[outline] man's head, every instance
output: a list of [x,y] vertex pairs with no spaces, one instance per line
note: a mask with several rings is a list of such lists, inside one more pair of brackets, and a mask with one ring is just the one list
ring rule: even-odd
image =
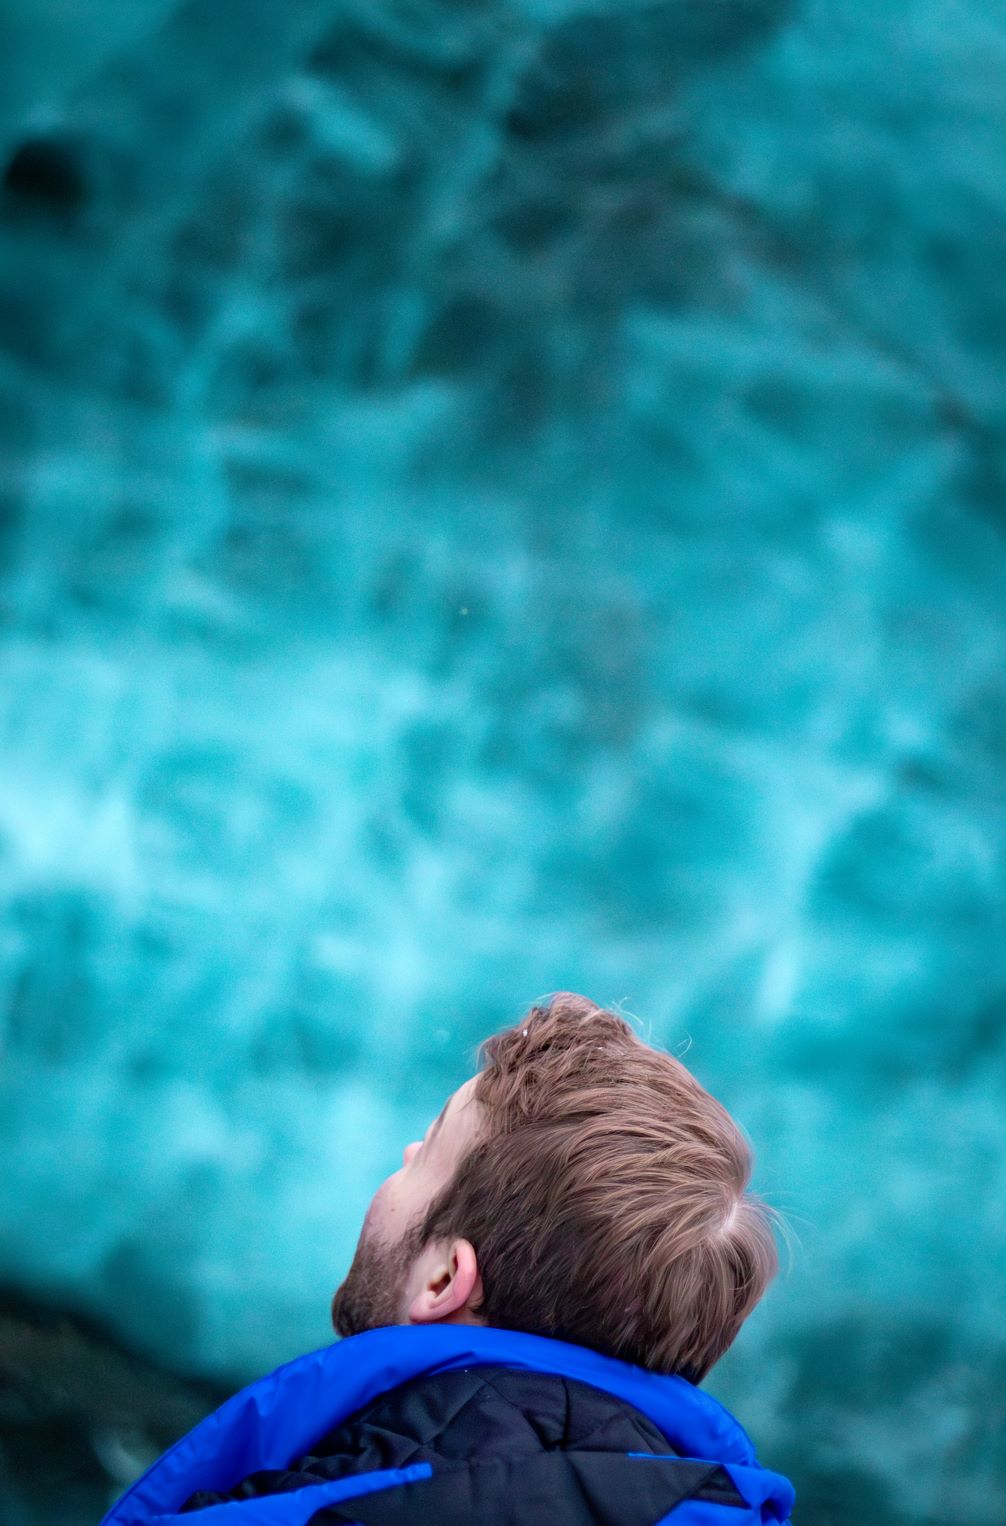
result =
[[518,1329],[590,1346],[652,1370],[681,1373],[698,1383],[728,1347],[777,1270],[772,1209],[746,1191],[751,1169],[750,1149],[736,1124],[678,1060],[641,1042],[625,1020],[579,996],[563,992],[484,1045],[482,1071],[454,1093],[422,1142],[406,1147],[402,1168],[382,1184],[368,1212],[350,1273],[332,1300],[333,1323],[341,1335],[392,1323],[475,1322]]

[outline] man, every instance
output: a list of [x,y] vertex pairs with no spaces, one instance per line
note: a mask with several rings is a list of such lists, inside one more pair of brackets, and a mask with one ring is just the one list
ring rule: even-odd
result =
[[193,1521],[193,1526],[337,1526],[404,1526],[408,1523],[607,1526],[729,1526],[788,1520],[794,1495],[787,1480],[761,1467],[741,1426],[697,1386],[731,1343],[777,1269],[772,1210],[747,1191],[751,1153],[737,1125],[679,1061],[642,1043],[622,1017],[564,992],[485,1044],[482,1070],[452,1095],[421,1141],[406,1146],[401,1167],[379,1188],[369,1208],[349,1274],[332,1299],[333,1325],[344,1341],[290,1364],[236,1396],[167,1454],[106,1517],[106,1526]]

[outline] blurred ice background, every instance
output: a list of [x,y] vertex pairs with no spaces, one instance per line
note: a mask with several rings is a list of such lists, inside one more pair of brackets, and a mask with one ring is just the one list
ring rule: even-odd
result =
[[1006,281],[1006,7],[1001,0],[388,0],[282,6],[262,0],[5,0],[0,32],[0,1511],[10,1526],[85,1526],[140,1464],[228,1388],[328,1338],[327,1310],[373,1188],[471,1065],[475,1043],[543,992],[566,986],[628,1009],[735,1112],[756,1144],[758,1189],[792,1218],[794,1261],[705,1386],[736,1409],[768,1463],[794,1475],[801,1526],[1000,1526],[1006,1515],[1006,937]]

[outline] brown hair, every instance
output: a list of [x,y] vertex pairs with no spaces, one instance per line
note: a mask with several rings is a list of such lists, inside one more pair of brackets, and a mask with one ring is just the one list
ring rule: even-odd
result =
[[579,1343],[657,1371],[700,1381],[732,1342],[779,1267],[771,1224],[782,1216],[746,1190],[752,1166],[750,1147],[733,1119],[677,1059],[642,1042],[623,1018],[573,993],[561,993],[482,1045],[483,1065],[474,1093],[484,1112],[477,1140],[424,1217],[420,1240],[462,1235],[476,1248],[484,1290],[479,1314],[488,1323]]

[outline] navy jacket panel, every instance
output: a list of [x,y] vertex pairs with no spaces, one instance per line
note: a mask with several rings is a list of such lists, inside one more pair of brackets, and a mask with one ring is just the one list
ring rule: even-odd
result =
[[546,1453],[579,1451],[667,1455],[671,1448],[655,1424],[629,1404],[588,1385],[551,1374],[488,1366],[424,1376],[394,1389],[318,1439],[309,1452],[284,1469],[257,1471],[228,1492],[198,1491],[182,1506],[185,1512],[228,1501],[258,1497],[372,1470],[391,1469],[427,1461],[439,1471],[446,1465],[495,1458],[516,1462]]

